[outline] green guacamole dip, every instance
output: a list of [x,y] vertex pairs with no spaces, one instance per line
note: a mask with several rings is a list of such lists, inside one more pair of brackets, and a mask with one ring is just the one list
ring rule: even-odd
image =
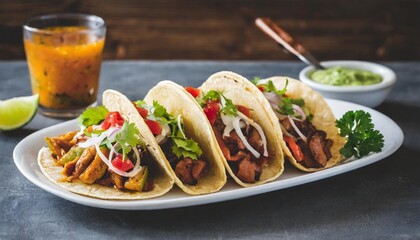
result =
[[376,74],[370,71],[363,70],[349,69],[341,67],[334,67],[323,70],[318,70],[312,73],[310,77],[313,81],[328,85],[339,86],[350,86],[371,85],[376,84],[382,82],[382,77],[378,74]]

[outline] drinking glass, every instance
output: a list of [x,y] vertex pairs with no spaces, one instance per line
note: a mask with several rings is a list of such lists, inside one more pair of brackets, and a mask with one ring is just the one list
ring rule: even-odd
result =
[[29,70],[33,94],[39,94],[39,109],[42,114],[53,117],[63,117],[65,118],[77,116],[87,107],[96,105],[102,57],[102,52],[105,41],[106,26],[104,20],[98,16],[82,14],[55,14],[35,17],[26,21],[23,27],[25,51]]

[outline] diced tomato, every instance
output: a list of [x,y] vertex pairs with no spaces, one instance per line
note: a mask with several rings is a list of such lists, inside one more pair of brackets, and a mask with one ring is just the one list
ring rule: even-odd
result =
[[208,101],[206,105],[203,110],[207,117],[211,125],[213,126],[217,118],[217,113],[219,112],[220,108],[219,103],[214,101]]
[[184,88],[186,89],[185,90],[191,94],[194,98],[197,98],[200,94],[201,90],[200,92],[200,89],[189,86],[188,86]]
[[293,138],[288,136],[283,136],[283,138],[286,142],[293,155],[297,161],[302,161],[304,157],[304,156],[299,146],[298,146]]
[[117,126],[121,126],[124,124],[124,120],[120,114],[119,112],[109,112],[106,117],[104,121],[103,121],[101,125],[102,129],[106,130],[110,128],[110,127]]
[[151,131],[154,135],[158,135],[161,134],[162,129],[160,125],[157,121],[146,119],[144,119],[145,122],[148,126]]
[[131,160],[127,158],[126,157],[123,161],[121,153],[120,155],[119,153],[111,162],[113,166],[119,170],[126,172],[134,167],[134,166]]
[[261,86],[257,86],[258,89],[262,92],[264,92],[265,91],[263,87]]
[[239,111],[248,117],[252,116],[251,115],[251,113],[250,109],[242,105],[238,105],[236,106]]
[[146,118],[148,114],[148,110],[137,106],[136,104],[135,106],[137,110],[141,116],[141,117]]

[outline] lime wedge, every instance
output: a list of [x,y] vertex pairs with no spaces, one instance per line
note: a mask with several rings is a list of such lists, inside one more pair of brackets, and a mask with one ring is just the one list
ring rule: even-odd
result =
[[30,96],[12,98],[7,100],[1,101],[0,99],[0,130],[11,130],[16,129],[23,126],[29,122],[35,116],[38,106],[38,101],[39,97],[37,93],[36,95]]

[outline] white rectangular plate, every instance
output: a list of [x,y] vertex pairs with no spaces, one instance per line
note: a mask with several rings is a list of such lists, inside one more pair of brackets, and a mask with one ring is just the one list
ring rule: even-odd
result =
[[37,163],[37,155],[40,148],[46,145],[43,137],[50,136],[55,136],[66,132],[73,131],[79,128],[75,119],[40,130],[24,138],[15,148],[13,153],[14,161],[17,167],[24,176],[33,183],[43,189],[62,198],[81,204],[96,207],[112,209],[137,210],[173,208],[197,205],[217,202],[245,197],[282,189],[311,182],[330,177],[343,173],[368,165],[385,158],[397,150],[401,145],[403,141],[403,135],[402,131],[396,123],[386,116],[372,109],[359,105],[343,101],[326,99],[338,119],[346,112],[352,110],[363,110],[370,113],[375,126],[384,136],[384,146],[381,152],[377,153],[352,161],[348,161],[334,167],[317,172],[311,173],[302,172],[291,167],[285,169],[284,173],[275,181],[261,185],[248,188],[242,188],[231,180],[218,192],[206,195],[192,196],[185,194],[176,186],[165,195],[157,198],[145,200],[130,200],[126,201],[116,200],[105,200],[88,197],[80,195],[67,191],[49,180],[43,175]]

